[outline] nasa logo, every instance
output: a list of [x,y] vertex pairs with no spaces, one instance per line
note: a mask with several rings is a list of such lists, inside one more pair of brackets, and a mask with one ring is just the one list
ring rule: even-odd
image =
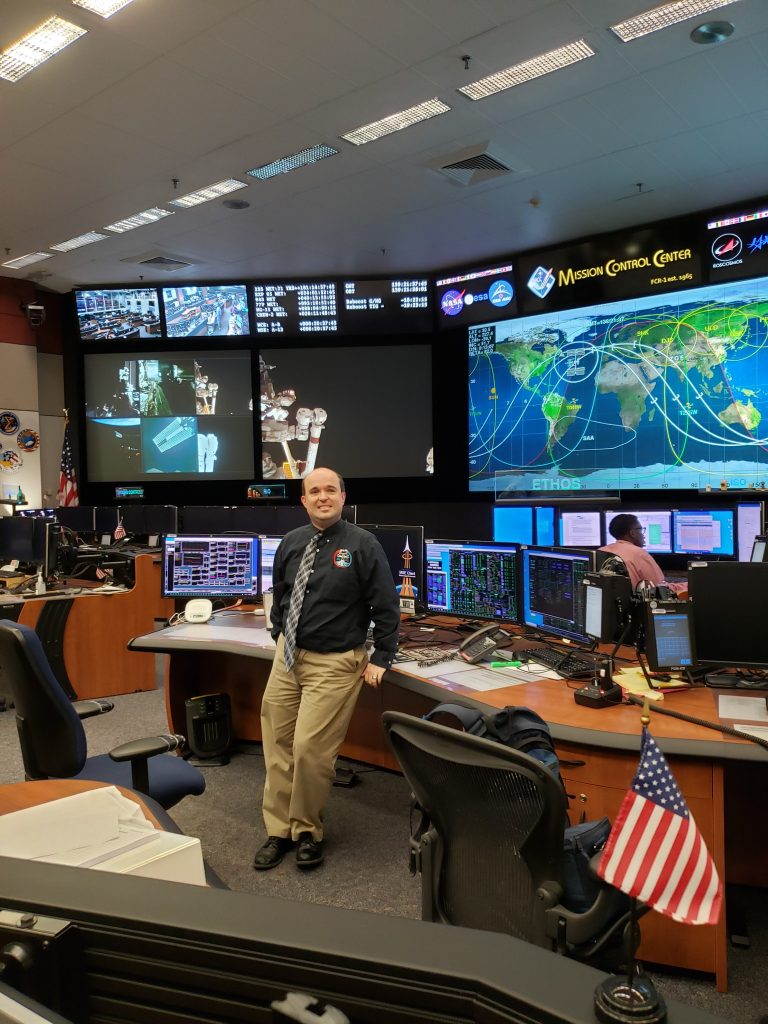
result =
[[512,300],[514,295],[514,291],[511,283],[502,279],[493,284],[489,289],[488,294],[489,301],[496,307],[506,307]]
[[453,289],[451,289],[442,295],[441,304],[441,308],[444,314],[448,316],[454,316],[461,312],[464,304],[463,294]]
[[333,555],[333,563],[336,568],[346,568],[350,567],[352,560],[351,552],[347,549],[337,549]]

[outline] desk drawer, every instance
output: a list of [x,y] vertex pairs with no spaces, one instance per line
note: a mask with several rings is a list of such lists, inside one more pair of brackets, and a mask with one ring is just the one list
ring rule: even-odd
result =
[[[639,753],[611,751],[594,747],[586,747],[558,742],[556,746],[561,765],[561,774],[575,785],[592,785],[619,789],[625,791],[629,788],[638,765]],[[689,800],[694,798],[713,799],[712,767],[707,761],[676,757],[669,757],[669,765],[683,793]]]

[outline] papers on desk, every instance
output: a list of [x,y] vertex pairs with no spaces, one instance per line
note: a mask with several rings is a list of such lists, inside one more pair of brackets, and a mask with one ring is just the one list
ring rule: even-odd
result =
[[435,681],[451,687],[460,686],[477,692],[502,689],[517,685],[539,681],[543,679],[559,679],[558,674],[547,667],[530,663],[524,667],[512,667],[500,669],[485,668],[480,665],[471,665],[449,662],[434,667],[430,675]]
[[[744,719],[754,722],[763,722],[768,723],[768,708],[765,697],[747,697],[720,695],[718,699],[718,713],[721,718],[732,719]],[[734,727],[739,729],[739,725]]]

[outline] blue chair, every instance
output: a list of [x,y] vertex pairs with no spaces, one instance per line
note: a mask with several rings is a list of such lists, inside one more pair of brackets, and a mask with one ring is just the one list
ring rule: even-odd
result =
[[199,795],[205,790],[205,781],[201,772],[181,758],[167,753],[183,744],[183,737],[160,736],[130,741],[103,755],[88,758],[86,736],[81,720],[113,709],[110,700],[85,700],[71,702],[52,673],[39,637],[30,627],[8,620],[0,620],[0,689],[10,693],[13,699],[26,779],[71,778],[110,783],[134,789],[152,798],[167,810],[188,795]]

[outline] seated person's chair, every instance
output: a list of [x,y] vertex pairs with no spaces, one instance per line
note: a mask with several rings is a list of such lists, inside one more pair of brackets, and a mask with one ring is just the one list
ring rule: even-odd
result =
[[618,945],[629,918],[627,898],[601,882],[592,908],[580,914],[563,905],[564,833],[567,801],[564,790],[552,772],[533,757],[509,747],[406,714],[389,711],[382,715],[389,742],[429,826],[411,841],[422,878],[422,919],[500,932],[579,959],[591,958],[612,943]]
[[206,789],[203,774],[179,757],[163,752],[173,748],[175,738],[161,736],[131,741],[116,748],[107,754],[87,758],[87,742],[81,719],[113,709],[110,701],[87,700],[70,702],[51,670],[39,638],[32,628],[7,620],[0,621],[0,689],[10,690],[14,704],[26,779],[75,778],[112,783],[137,790],[151,797],[167,810],[188,795],[199,795]]

